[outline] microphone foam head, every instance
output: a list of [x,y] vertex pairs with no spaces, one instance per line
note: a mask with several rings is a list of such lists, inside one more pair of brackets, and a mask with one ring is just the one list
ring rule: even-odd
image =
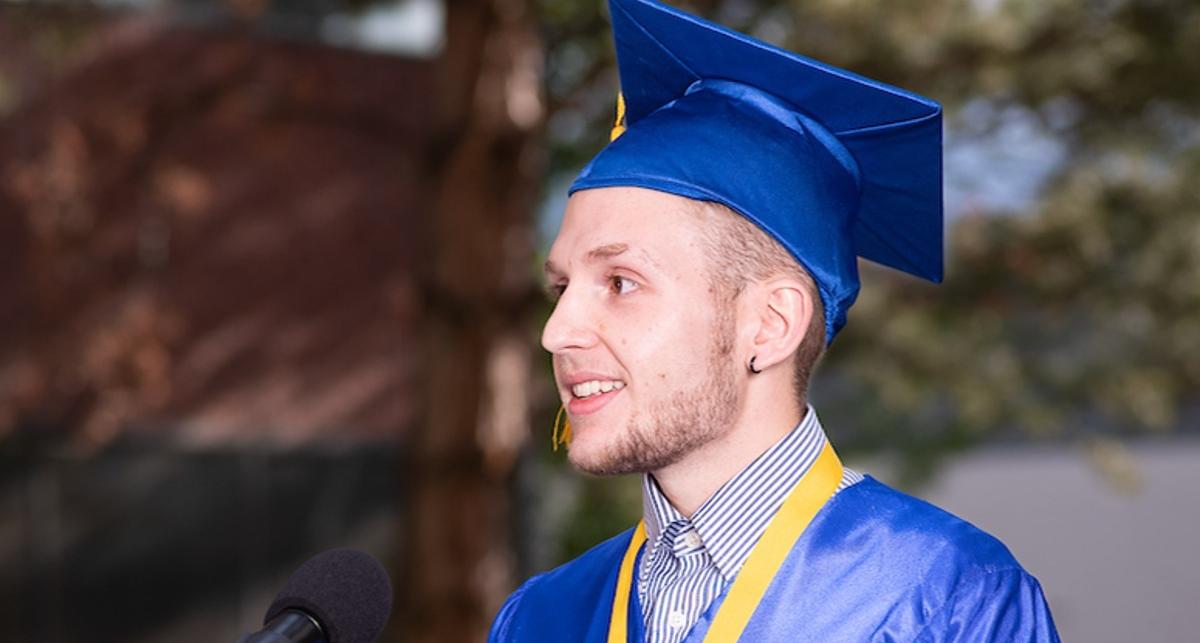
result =
[[306,612],[317,619],[331,643],[372,643],[381,632],[387,620],[392,605],[392,588],[386,572],[374,557],[364,552],[352,549],[332,549],[321,553],[308,560],[293,573],[268,609],[264,621],[264,625],[286,610],[297,609]]

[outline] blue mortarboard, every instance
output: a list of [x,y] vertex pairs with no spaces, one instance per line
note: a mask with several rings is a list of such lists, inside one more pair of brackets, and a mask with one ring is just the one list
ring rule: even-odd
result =
[[568,191],[615,186],[636,186],[723,204],[751,220],[784,245],[815,278],[825,307],[827,343],[842,327],[859,290],[857,255],[938,283],[942,277],[942,195],[941,108],[936,102],[788,52],[650,0],[609,0],[624,102],[624,131],[588,164]]

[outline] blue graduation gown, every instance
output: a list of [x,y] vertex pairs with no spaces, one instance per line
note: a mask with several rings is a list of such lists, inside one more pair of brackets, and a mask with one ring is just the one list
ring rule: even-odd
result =
[[[785,560],[741,636],[741,641],[882,642],[1058,642],[1058,636],[1041,588],[998,540],[955,516],[869,478],[838,493],[820,510]],[[571,562],[529,580],[510,596],[493,622],[489,642],[605,642],[620,562],[633,534],[630,529],[606,541]],[[685,643],[701,643],[725,594],[716,599],[685,638]],[[636,591],[630,593],[629,641],[644,641],[643,619]]]

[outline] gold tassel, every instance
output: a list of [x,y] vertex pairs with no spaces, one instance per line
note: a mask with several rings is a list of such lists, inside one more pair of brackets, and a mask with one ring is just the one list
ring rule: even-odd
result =
[[[569,445],[572,437],[571,428],[569,420],[565,415],[565,407],[561,406],[556,416],[553,428],[552,439],[553,450],[557,451],[560,444],[563,445]],[[561,427],[561,436],[560,433],[560,425]]]
[[619,92],[617,96],[617,112],[615,122],[610,134],[610,141],[615,140],[626,130],[625,102],[623,97],[623,93]]

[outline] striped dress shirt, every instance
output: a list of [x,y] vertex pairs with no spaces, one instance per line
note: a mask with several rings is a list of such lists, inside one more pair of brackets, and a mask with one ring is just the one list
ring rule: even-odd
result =
[[[647,643],[679,643],[712,602],[735,577],[784,500],[800,479],[813,465],[828,440],[810,405],[800,424],[718,489],[689,519],[675,509],[649,473],[645,475],[643,483],[643,516],[647,537],[647,548],[642,557],[638,577],[638,590],[645,622]],[[846,468],[837,491],[863,480],[862,475]]]

